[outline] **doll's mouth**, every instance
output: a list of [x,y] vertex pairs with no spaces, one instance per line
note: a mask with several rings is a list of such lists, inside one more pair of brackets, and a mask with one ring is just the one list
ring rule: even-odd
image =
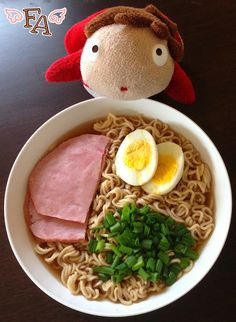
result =
[[127,87],[123,87],[123,85],[120,89],[121,92],[127,92],[128,90],[128,88]]

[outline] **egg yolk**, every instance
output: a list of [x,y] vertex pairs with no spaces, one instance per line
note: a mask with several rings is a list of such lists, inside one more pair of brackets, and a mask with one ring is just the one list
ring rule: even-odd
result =
[[175,159],[175,158],[170,155],[159,155],[158,164],[158,166],[155,174],[152,180],[154,183],[159,184],[163,184],[171,181],[172,177],[173,178],[177,171],[177,163]]
[[149,163],[151,159],[151,152],[152,152],[150,144],[144,140],[138,140],[133,143],[127,146],[127,147],[124,154],[124,162],[127,166],[136,170],[141,170],[145,168]]

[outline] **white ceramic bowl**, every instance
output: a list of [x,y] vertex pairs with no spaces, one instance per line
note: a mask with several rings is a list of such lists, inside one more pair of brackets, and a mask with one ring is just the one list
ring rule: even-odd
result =
[[[226,239],[230,223],[232,206],[231,188],[226,168],[218,151],[207,135],[190,119],[176,110],[161,103],[146,99],[134,101],[114,101],[103,98],[96,98],[76,104],[62,111],[47,121],[34,133],[21,150],[13,166],[8,180],[5,197],[5,220],[8,237],[13,251],[20,265],[32,281],[45,293],[57,301],[73,309],[94,315],[118,317],[135,315],[145,313],[162,307],[181,297],[194,287],[207,273],[215,262],[221,251]],[[181,278],[172,286],[160,294],[152,296],[145,300],[130,306],[126,306],[106,301],[90,301],[82,296],[73,296],[47,268],[33,251],[32,240],[25,223],[23,212],[23,203],[26,191],[28,176],[36,163],[50,146],[59,138],[78,125],[99,117],[106,116],[109,112],[126,115],[140,113],[151,118],[157,118],[167,123],[175,130],[189,138],[200,152],[203,159],[210,167],[214,182],[215,216],[216,225],[213,233],[203,249],[192,270]]]

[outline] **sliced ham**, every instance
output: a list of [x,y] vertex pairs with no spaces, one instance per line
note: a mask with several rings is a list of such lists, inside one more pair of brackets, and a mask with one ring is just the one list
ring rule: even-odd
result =
[[86,223],[89,210],[91,204],[99,182],[107,149],[110,139],[103,135],[85,134],[80,136],[70,139],[61,144],[43,158],[38,163],[31,173],[29,180],[29,189],[32,200],[36,210],[40,215],[59,218],[65,220],[81,223]]
[[57,218],[49,217],[40,215],[36,210],[31,199],[26,200],[25,210],[26,220],[34,236],[44,241],[51,242],[63,242],[67,243],[71,242],[71,243],[80,241],[85,240],[86,230],[86,223],[82,224],[74,222],[62,220]]

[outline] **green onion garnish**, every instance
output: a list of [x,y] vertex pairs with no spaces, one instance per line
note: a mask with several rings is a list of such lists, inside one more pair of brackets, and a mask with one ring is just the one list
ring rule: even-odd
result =
[[[176,222],[171,218],[157,212],[153,212],[149,206],[138,208],[133,204],[126,204],[123,208],[115,210],[120,217],[115,218],[113,212],[108,212],[99,226],[91,228],[96,236],[88,242],[88,251],[92,253],[103,253],[108,266],[99,266],[93,267],[93,272],[98,274],[99,279],[106,281],[111,278],[114,283],[121,283],[123,279],[132,275],[138,275],[143,279],[154,283],[160,280],[169,286],[173,284],[181,271],[189,266],[191,261],[198,259],[198,254],[195,249],[196,245],[196,241],[183,223]],[[172,258],[179,258],[179,262],[171,263]]]
[[147,280],[149,278],[149,274],[141,267],[138,271],[138,275],[140,276],[145,280]]
[[111,275],[113,275],[115,271],[114,270],[114,269],[108,266],[95,266],[97,267],[93,267],[93,272],[101,273]]

